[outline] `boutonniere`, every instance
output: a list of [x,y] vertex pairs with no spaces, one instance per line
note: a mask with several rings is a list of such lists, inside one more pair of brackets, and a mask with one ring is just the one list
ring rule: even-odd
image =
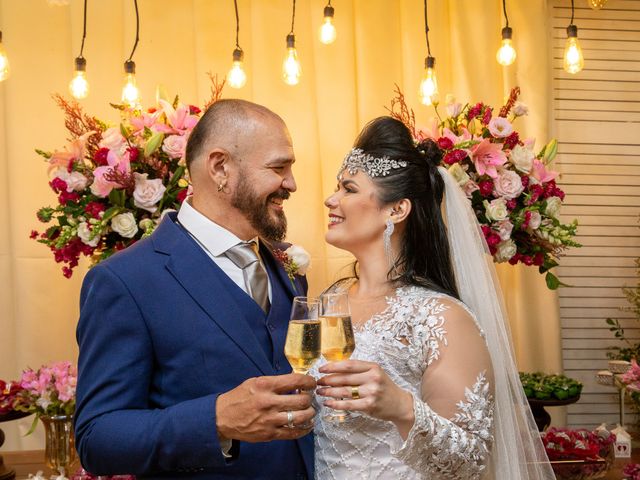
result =
[[294,281],[296,276],[301,276],[305,275],[310,266],[310,255],[305,249],[297,245],[293,245],[283,251],[279,249],[274,249],[274,255],[279,262],[281,263],[291,282],[293,288],[295,289],[295,285]]

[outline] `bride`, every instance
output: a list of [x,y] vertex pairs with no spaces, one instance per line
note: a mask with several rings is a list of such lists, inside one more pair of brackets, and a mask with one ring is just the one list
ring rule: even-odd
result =
[[[347,291],[357,345],[350,360],[320,365],[317,395],[323,405],[316,421],[316,478],[321,479],[477,479],[522,480],[554,479],[519,381],[497,286],[477,222],[467,199],[447,171],[439,166],[440,154],[434,143],[426,140],[416,147],[407,127],[391,117],[380,117],[367,124],[339,171],[337,191],[326,200],[330,221],[326,242],[352,253],[358,262],[353,277],[336,282],[328,291]],[[348,410],[352,414],[342,423],[331,423],[322,417],[332,409]]]

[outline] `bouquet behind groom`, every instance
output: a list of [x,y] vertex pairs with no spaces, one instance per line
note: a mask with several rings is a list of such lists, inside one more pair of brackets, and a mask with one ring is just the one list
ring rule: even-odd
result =
[[295,159],[289,133],[282,119],[264,106],[241,100],[220,100],[211,105],[192,132],[187,145],[186,158],[193,186],[193,195],[183,203],[179,213],[167,215],[152,235],[89,270],[83,284],[77,336],[80,352],[75,425],[78,451],[84,468],[98,475],[131,473],[143,478],[199,477],[204,478],[313,479],[313,441],[308,427],[314,414],[309,393],[290,393],[295,390],[314,390],[315,382],[311,377],[292,373],[283,351],[292,298],[307,291],[306,279],[297,276],[293,284],[272,251],[285,249],[286,220],[281,203],[297,189],[291,168]]

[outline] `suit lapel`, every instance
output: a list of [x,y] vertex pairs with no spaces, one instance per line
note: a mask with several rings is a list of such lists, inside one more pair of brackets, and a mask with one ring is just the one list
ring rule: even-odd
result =
[[285,287],[290,297],[292,298],[296,296],[304,295],[304,293],[298,292],[297,282],[292,283],[282,264],[274,255],[274,251],[277,247],[265,240],[261,238],[260,241],[260,253],[265,263],[269,263],[271,270],[275,272],[279,280]]
[[271,364],[251,329],[245,320],[243,312],[231,296],[226,294],[226,287],[222,280],[224,274],[185,230],[174,223],[173,217],[164,220],[153,235],[153,240],[157,251],[168,255],[166,268],[210,318],[215,322],[246,355],[264,375],[271,375],[275,373]]

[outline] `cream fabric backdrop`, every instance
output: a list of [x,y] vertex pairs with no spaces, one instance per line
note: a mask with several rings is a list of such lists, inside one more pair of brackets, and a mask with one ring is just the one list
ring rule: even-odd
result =
[[[335,44],[327,47],[316,40],[325,0],[298,0],[296,18],[297,44],[304,74],[298,87],[285,86],[280,75],[286,36],[290,28],[291,0],[240,0],[241,39],[249,81],[242,90],[226,89],[223,96],[246,98],[266,105],[283,116],[290,128],[298,160],[295,169],[299,190],[287,204],[291,241],[302,244],[312,253],[314,265],[310,275],[311,291],[317,293],[334,278],[350,257],[324,244],[323,235],[327,220],[322,201],[334,189],[336,170],[361,127],[373,117],[385,114],[396,83],[402,88],[422,125],[434,112],[418,103],[417,92],[426,50],[421,0],[334,0],[338,37]],[[0,378],[16,378],[24,367],[60,359],[76,359],[75,329],[83,268],[78,269],[71,280],[64,279],[46,247],[28,239],[31,228],[41,228],[34,215],[39,207],[56,201],[47,184],[46,165],[33,149],[60,150],[66,137],[61,114],[49,96],[55,92],[66,93],[82,33],[82,0],[72,0],[67,7],[49,7],[45,0],[0,0],[0,27],[12,67],[12,76],[0,85],[0,197],[4,208],[0,209],[0,294]],[[500,0],[442,0],[430,2],[430,39],[437,66],[441,96],[452,92],[460,101],[485,101],[499,107],[510,86],[519,84],[532,113],[518,124],[523,134],[547,140],[550,118],[550,54],[545,1],[507,2],[519,60],[508,70],[495,63],[502,24]],[[144,105],[154,102],[156,85],[162,83],[171,96],[177,92],[185,102],[200,104],[209,98],[208,70],[225,76],[234,46],[235,25],[232,0],[140,0],[140,42],[135,58]],[[136,33],[132,0],[89,1],[88,34],[84,54],[92,93],[83,103],[87,111],[114,123],[118,118],[107,102],[119,100],[123,63],[128,56]],[[500,269],[510,314],[518,359],[522,369],[561,370],[557,300],[534,270],[506,267]],[[42,431],[23,439],[29,419],[2,425],[8,437],[4,450],[43,448]]]

